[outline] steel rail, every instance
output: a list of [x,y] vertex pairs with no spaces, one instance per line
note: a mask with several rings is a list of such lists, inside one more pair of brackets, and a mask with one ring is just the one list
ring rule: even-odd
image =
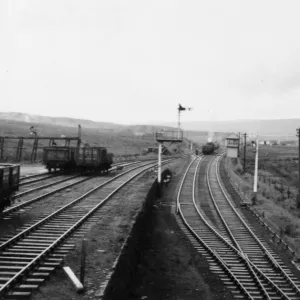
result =
[[[194,206],[198,213],[198,214],[202,220],[213,233],[225,244],[237,255],[243,260],[246,265],[251,265],[251,273],[254,278],[255,282],[260,282],[256,274],[254,276],[253,272],[253,268],[258,272],[260,276],[262,276],[277,289],[278,288],[278,292],[287,299],[290,299],[287,295],[283,293],[269,278],[265,275],[255,266],[253,264],[246,255],[241,252],[228,241],[227,238],[223,237],[215,228],[208,223],[202,214],[199,210],[196,204],[195,199],[194,190],[195,192],[195,186],[193,186],[193,198]],[[261,283],[258,288],[265,293],[265,289],[262,289]],[[195,234],[198,236],[198,239],[202,239],[197,235],[193,230],[193,234]],[[195,175],[196,177],[197,170],[195,171]],[[249,270],[249,266],[247,269]],[[246,290],[245,286],[244,289]],[[181,207],[180,210],[181,212]]]
[[[87,177],[75,182],[64,186],[54,190],[46,193],[37,197],[21,203],[14,206],[6,209],[0,213],[0,217],[3,217],[24,207],[38,201],[47,197],[60,191],[68,188],[81,183],[89,180],[95,177],[96,177],[96,175],[92,175],[88,177]],[[135,162],[131,163],[126,163],[125,166],[132,165],[139,163],[140,162]],[[112,171],[116,169],[116,166],[114,166],[114,167],[109,170]]]
[[[68,174],[73,172],[71,171],[58,171],[51,174],[48,173],[50,172],[45,172],[26,176],[21,176],[19,186],[25,185],[37,182],[58,176]],[[48,175],[41,178],[39,178],[25,182],[20,182],[29,179],[39,177],[44,175]],[[112,165],[113,166],[117,166],[121,164],[128,163],[130,162],[119,162]]]
[[[84,176],[80,174],[79,174],[66,178],[50,183],[40,186],[36,187],[26,191],[15,194],[12,197],[12,199],[16,199],[23,196],[38,190],[45,188],[50,187],[54,185],[59,184],[72,179],[82,176]],[[110,168],[109,172],[114,170],[117,168],[115,167],[121,166],[119,165],[126,166],[131,165],[139,163],[138,161],[130,163],[123,164],[125,163],[118,163],[113,165],[112,168]],[[68,173],[63,173],[65,174],[60,174],[58,175],[63,175]],[[92,176],[94,177],[93,174]],[[40,181],[42,180],[37,180]],[[54,177],[56,177],[55,175]],[[47,177],[46,179],[48,179]]]
[[[209,173],[210,167],[212,163],[215,158],[209,162],[206,172],[206,180],[208,187],[209,193],[213,201],[212,201],[215,208],[228,234],[236,247],[243,256],[245,256],[245,254],[238,243],[229,227],[225,221],[223,217],[219,208],[216,203],[213,195],[211,186],[209,182]],[[270,296],[268,294],[261,281],[258,277],[256,273],[254,272],[253,267],[249,262],[249,260],[246,256],[245,259],[247,266],[249,270],[252,274],[260,289],[263,293],[266,298],[267,299],[271,300]]]
[[48,174],[48,171],[47,173],[46,171],[41,173],[29,175],[24,175],[20,176],[20,181],[22,181],[26,179],[34,178],[42,175]]
[[[123,176],[137,169],[142,168],[142,170],[132,176],[119,186],[113,190],[110,194],[93,208],[86,214],[82,217],[73,225],[68,229],[58,238],[50,245],[45,249],[29,263],[18,272],[11,278],[7,282],[0,286],[0,295],[3,296],[18,280],[23,278],[28,272],[42,260],[46,257],[47,254],[62,242],[89,217],[99,208],[106,202],[118,191],[125,185],[133,179],[149,169],[156,165],[156,163],[151,162],[135,168],[124,172],[108,180],[104,183],[92,189],[61,208],[18,234],[6,242],[0,245],[0,250],[2,251],[6,248],[20,239],[26,236],[34,230],[39,228],[50,220],[57,216],[62,212],[73,206],[97,190]],[[163,162],[164,165],[174,160],[172,159]]]
[[[200,155],[195,157],[194,158],[189,165],[183,176],[183,180],[181,182],[179,189],[179,191],[181,191],[184,181],[185,178],[188,172],[190,167],[197,158],[203,159],[204,155]],[[180,204],[180,193],[177,194],[176,203],[176,214],[180,213],[179,212]]]
[[[254,233],[251,229],[246,223],[237,211],[232,204],[225,191],[221,183],[221,181],[219,175],[219,165],[221,157],[219,157],[217,161],[216,168],[216,172],[218,183],[222,192],[228,203],[240,221],[248,231],[251,235],[252,237],[257,243],[264,252],[269,260],[269,261],[276,269],[280,270],[281,273],[285,278],[291,284],[293,289],[295,290],[298,295],[300,295],[300,291],[298,287],[295,283],[290,277],[282,268],[277,262],[272,255],[261,242]],[[287,295],[278,287],[278,292],[279,290],[285,298],[289,299]],[[255,266],[253,262],[251,263]],[[257,266],[255,268],[259,269]]]
[[[35,179],[33,180],[22,182],[19,183],[19,186],[23,186],[29,184],[30,184],[44,180],[56,177],[64,174],[59,172],[58,172],[56,173],[51,174],[45,173],[32,175],[32,176],[37,177],[43,176],[45,177]],[[23,181],[29,178],[24,177],[26,178],[20,178],[20,181]]]
[[61,179],[63,180],[58,180],[54,182],[39,186],[22,192],[17,193],[12,196],[12,199],[16,199],[28,194],[29,194],[35,191],[45,188],[50,187],[57,184],[62,183],[69,180],[82,176],[83,175],[78,174],[67,178]]
[[215,199],[213,195],[211,186],[209,182],[209,170],[210,166],[213,161],[213,159],[209,164],[206,175],[207,183],[207,184],[209,188],[209,192],[214,206],[220,218],[230,237],[234,242],[238,249],[245,258],[254,275],[261,286],[261,289],[265,292],[265,298],[266,296],[269,300],[270,298],[260,279],[258,277],[254,270],[267,281],[268,284],[272,285],[272,287],[284,297],[289,300],[289,298],[278,286],[265,274],[250,260],[246,253],[242,250],[225,221],[219,208],[216,203]]
[[[287,294],[283,292],[282,289],[281,289],[265,274],[251,261],[245,253],[241,252],[232,245],[230,243],[229,246],[233,249],[235,249],[235,251],[239,251],[240,252],[239,254],[243,259],[248,261],[248,262],[255,271],[261,276],[271,285],[272,285],[279,294],[286,299],[290,299]],[[223,238],[225,242],[226,241],[227,243],[227,241],[224,236]]]
[[[189,224],[186,219],[181,209],[181,205],[178,205],[178,208],[179,214],[183,222],[188,229],[196,239],[204,248],[207,252],[219,262],[222,268],[228,275],[243,293],[248,299],[253,300],[255,300],[254,299],[246,289],[240,281],[227,265],[222,258],[220,260],[220,257],[214,249],[213,249],[202,239],[199,236]],[[178,192],[178,196],[177,199],[179,198],[180,200],[180,196],[185,179],[189,170],[196,159],[194,159],[190,164],[187,169],[182,179],[180,187]],[[195,184],[196,176],[198,167],[201,161],[201,158],[197,164],[196,169],[194,174],[193,185],[193,190],[192,195],[193,193],[193,198],[194,206],[198,212],[197,206],[195,204],[195,196],[194,198]],[[201,217],[202,219],[210,229],[214,232],[216,231]],[[223,242],[228,243],[226,240],[222,239],[222,237],[217,234],[217,237]],[[201,216],[201,212],[200,215]]]

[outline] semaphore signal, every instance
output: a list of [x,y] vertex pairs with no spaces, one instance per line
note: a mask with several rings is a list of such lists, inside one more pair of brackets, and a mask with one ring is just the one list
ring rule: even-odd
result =
[[177,109],[178,109],[178,121],[177,125],[178,131],[178,139],[180,135],[180,112],[182,111],[189,110],[189,111],[193,109],[189,107],[185,107],[181,106],[181,105],[180,103]]

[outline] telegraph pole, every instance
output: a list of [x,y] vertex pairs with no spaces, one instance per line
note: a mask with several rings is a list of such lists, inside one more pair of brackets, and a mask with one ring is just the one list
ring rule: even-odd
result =
[[161,142],[157,143],[159,144],[158,151],[158,183],[160,186],[161,182],[161,160],[162,148],[162,144]]
[[244,133],[244,157],[243,168],[244,174],[246,171],[246,141],[247,135],[248,134]]
[[259,142],[258,144],[258,139],[256,139],[256,145],[255,162],[254,178],[253,193],[253,199],[252,197],[253,204],[256,204],[257,194],[258,175],[258,146]]
[[180,111],[183,110],[179,107],[181,107],[179,103],[178,114],[177,129],[177,135],[178,139],[180,135]]
[[239,136],[239,140],[238,144],[239,142],[238,147],[238,157],[240,157],[240,134],[241,136],[240,131],[238,135]]
[[298,157],[298,188],[297,203],[299,203],[300,199],[300,128],[297,129],[298,143],[298,152],[299,150]]

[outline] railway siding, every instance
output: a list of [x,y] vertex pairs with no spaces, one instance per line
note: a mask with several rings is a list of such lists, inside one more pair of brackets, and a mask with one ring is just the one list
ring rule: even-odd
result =
[[[124,273],[124,268],[117,267],[128,257],[128,247],[123,245],[131,245],[132,238],[129,238],[126,244],[126,239],[132,228],[136,226],[135,220],[141,211],[145,204],[145,197],[153,183],[155,176],[151,171],[136,179],[112,197],[109,201],[94,217],[94,224],[91,223],[75,234],[75,239],[67,242],[76,244],[75,248],[65,258],[65,265],[70,266],[79,276],[79,269],[81,240],[83,237],[88,239],[88,243],[85,287],[86,291],[84,295],[77,295],[72,286],[60,268],[56,272],[56,276],[32,295],[33,299],[68,299],[69,296],[75,299],[95,299],[91,297],[99,298],[101,294],[109,293],[110,289],[107,285],[116,278],[122,277],[122,282],[125,282],[129,277],[122,273],[118,273],[121,269]],[[173,163],[181,163],[181,159],[179,161]],[[123,254],[120,256],[121,248]]]

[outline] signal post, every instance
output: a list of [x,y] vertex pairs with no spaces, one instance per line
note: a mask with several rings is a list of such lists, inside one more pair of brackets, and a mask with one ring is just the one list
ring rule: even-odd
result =
[[161,160],[162,152],[162,147],[164,143],[171,143],[167,146],[169,146],[174,143],[181,143],[183,139],[183,133],[182,131],[178,129],[177,131],[167,131],[161,130],[163,131],[156,132],[155,137],[156,135],[156,140],[158,143],[158,183],[159,187],[161,186],[161,182],[162,178],[161,179],[161,174],[162,158]]

